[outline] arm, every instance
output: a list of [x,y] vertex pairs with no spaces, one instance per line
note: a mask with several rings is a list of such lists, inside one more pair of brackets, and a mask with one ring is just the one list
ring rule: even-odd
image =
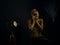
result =
[[[43,30],[43,19],[40,19],[36,21],[40,29]],[[41,20],[41,24],[40,22]],[[39,22],[38,23],[38,21],[39,21]]]
[[31,19],[30,21],[29,19],[28,24],[29,29],[33,30],[35,23],[35,21],[33,21],[32,25],[31,23]]

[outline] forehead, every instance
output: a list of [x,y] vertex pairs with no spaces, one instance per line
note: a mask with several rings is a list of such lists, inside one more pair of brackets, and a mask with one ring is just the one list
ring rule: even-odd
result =
[[33,9],[32,12],[33,13],[34,12],[38,12],[38,10],[37,9]]

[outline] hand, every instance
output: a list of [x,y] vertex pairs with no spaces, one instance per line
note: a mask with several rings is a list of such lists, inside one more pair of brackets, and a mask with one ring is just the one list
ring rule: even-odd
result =
[[35,20],[35,16],[32,16],[32,19]]
[[39,23],[39,20],[37,18],[36,23]]
[[32,16],[32,19],[35,24],[35,16]]

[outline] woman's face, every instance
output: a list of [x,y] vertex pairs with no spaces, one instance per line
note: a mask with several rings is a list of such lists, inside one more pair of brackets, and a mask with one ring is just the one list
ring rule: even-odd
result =
[[34,11],[32,15],[34,18],[38,18],[39,16],[38,11]]

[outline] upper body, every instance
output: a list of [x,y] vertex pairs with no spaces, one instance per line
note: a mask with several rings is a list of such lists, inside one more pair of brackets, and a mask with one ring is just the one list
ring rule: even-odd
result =
[[39,18],[39,13],[37,9],[33,9],[32,12],[32,18],[28,20],[28,27],[30,30],[32,34],[30,35],[35,38],[36,37],[40,37],[41,36],[41,32],[43,29],[43,19]]

